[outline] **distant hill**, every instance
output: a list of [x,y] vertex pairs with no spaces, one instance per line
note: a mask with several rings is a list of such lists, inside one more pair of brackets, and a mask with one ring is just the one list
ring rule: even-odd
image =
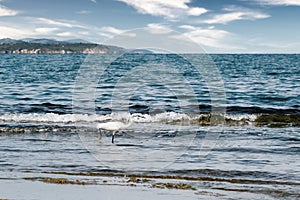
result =
[[65,42],[72,43],[84,43],[82,44],[87,43],[92,43],[90,42],[85,40],[79,39],[71,39],[69,40],[65,40]]
[[75,44],[80,43],[87,44],[91,44],[91,42],[85,40],[79,39],[72,39],[68,40],[60,41],[54,39],[40,38],[26,38],[19,40],[22,41],[31,43],[48,44],[61,44],[68,43]]
[[63,41],[59,41],[52,39],[40,38],[36,39],[38,38],[25,38],[20,40],[22,41],[30,43],[46,44],[60,44],[64,43]]
[[9,38],[2,38],[4,39],[0,39],[0,44],[10,44],[21,43],[24,41],[20,40],[16,40]]
[[149,50],[145,49],[133,49],[135,50],[131,50],[127,53],[132,54],[153,54],[153,52]]
[[116,53],[125,52],[125,49],[116,46],[98,45],[100,44],[91,43],[87,41],[79,39],[76,39],[64,41],[60,41],[52,39],[40,38],[41,39],[31,38],[25,38],[21,40],[16,40],[8,38],[3,38],[5,39],[0,39],[0,53],[13,54],[114,54]]

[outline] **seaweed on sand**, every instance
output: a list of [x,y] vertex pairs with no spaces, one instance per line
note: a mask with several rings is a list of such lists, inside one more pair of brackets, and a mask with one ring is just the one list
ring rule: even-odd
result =
[[27,177],[23,179],[28,180],[35,180],[40,181],[45,183],[60,184],[65,184],[82,185],[87,185],[94,184],[96,183],[82,181],[78,180],[70,180],[66,178],[58,178],[42,177]]

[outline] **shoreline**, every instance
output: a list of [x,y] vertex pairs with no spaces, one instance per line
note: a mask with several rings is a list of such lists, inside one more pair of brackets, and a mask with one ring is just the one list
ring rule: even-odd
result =
[[234,197],[246,199],[254,199],[283,198],[290,199],[299,198],[300,194],[296,192],[297,188],[300,184],[295,182],[288,184],[289,190],[285,187],[286,182],[272,181],[251,181],[242,183],[238,181],[228,182],[222,180],[204,179],[203,178],[193,179],[183,178],[171,176],[158,176],[135,174],[117,174],[111,173],[103,174],[55,172],[43,173],[24,172],[20,178],[0,178],[1,198],[12,199],[39,199],[63,198],[64,199],[94,199],[100,196],[102,197],[116,199],[124,199],[124,195],[128,199],[139,199],[143,196],[143,199],[191,199],[200,198],[221,199],[229,199]]

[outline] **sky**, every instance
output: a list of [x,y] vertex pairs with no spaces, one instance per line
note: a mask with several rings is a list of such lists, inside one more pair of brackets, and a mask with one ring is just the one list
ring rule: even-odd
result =
[[0,0],[0,38],[11,38],[15,39],[32,38],[47,38],[60,40],[77,39],[83,39],[91,42],[102,43],[119,34],[123,34],[131,30],[143,28],[166,31],[171,30],[176,31],[181,35],[190,39],[201,46],[207,53],[300,53],[300,0],[175,0]]

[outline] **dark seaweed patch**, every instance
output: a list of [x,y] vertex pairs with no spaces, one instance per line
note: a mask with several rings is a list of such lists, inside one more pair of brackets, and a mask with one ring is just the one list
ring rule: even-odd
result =
[[262,115],[258,116],[255,122],[257,126],[267,126],[271,128],[281,127],[292,126],[300,126],[300,115],[287,115],[279,114],[275,114],[273,115]]
[[290,182],[270,180],[259,180],[245,179],[227,178],[223,178],[203,177],[192,177],[186,176],[166,175],[149,175],[135,174],[117,173],[119,172],[113,173],[97,173],[89,172],[85,173],[81,172],[80,173],[60,172],[45,172],[43,173],[52,174],[75,175],[80,176],[92,176],[113,177],[127,177],[131,178],[158,179],[164,179],[177,180],[198,181],[219,182],[225,182],[241,184],[262,184],[293,185],[300,185],[300,183],[294,182]]
[[24,180],[40,181],[45,183],[60,184],[65,184],[80,185],[84,185],[97,184],[95,183],[89,182],[77,180],[70,180],[66,178],[58,178],[42,177],[25,177]]
[[196,190],[196,188],[193,188],[190,184],[182,183],[155,183],[151,186],[155,188],[168,189],[174,189],[189,190]]

